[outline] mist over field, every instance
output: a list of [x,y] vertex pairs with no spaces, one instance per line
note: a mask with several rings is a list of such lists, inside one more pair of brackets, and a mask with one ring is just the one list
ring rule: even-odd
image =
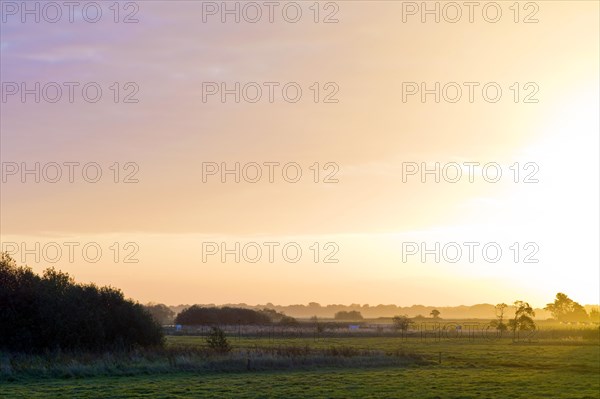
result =
[[[439,309],[444,318],[453,319],[494,319],[496,312],[495,305],[487,304],[483,304],[468,306],[457,306],[451,307],[415,305],[405,307],[394,305],[360,305],[356,304],[352,305],[321,305],[313,302],[306,305],[298,305],[280,306],[269,303],[262,305],[251,306],[244,304],[222,304],[218,306],[229,306],[242,308],[261,309],[266,308],[275,310],[284,313],[293,317],[304,318],[308,318],[315,316],[327,318],[332,318],[338,311],[357,311],[361,313],[363,317],[370,318],[388,318],[401,314],[411,317],[422,315],[429,315],[433,309]],[[542,308],[535,308],[536,318],[541,319],[547,319],[552,317],[552,313]],[[191,305],[179,305],[168,307],[176,313]],[[598,305],[584,305],[588,312],[598,307]],[[218,305],[214,304],[205,304],[201,306],[211,307]],[[514,307],[509,307],[510,312]]]

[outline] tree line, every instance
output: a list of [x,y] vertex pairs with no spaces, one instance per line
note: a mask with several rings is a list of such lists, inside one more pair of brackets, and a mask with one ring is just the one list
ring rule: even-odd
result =
[[50,350],[86,350],[91,351],[124,350],[140,347],[159,346],[164,341],[161,327],[142,305],[126,299],[120,290],[110,287],[99,287],[93,284],[78,284],[67,274],[51,268],[44,271],[41,277],[27,267],[18,267],[9,255],[2,253],[0,257],[0,350],[24,352],[40,352]]
[[[116,288],[77,283],[67,274],[49,267],[40,276],[27,267],[20,267],[6,254],[0,252],[0,350],[35,352],[51,350],[85,350],[98,351],[127,349],[162,345],[164,338],[161,325],[171,324],[216,326],[221,325],[274,325],[296,326],[300,324],[297,320],[279,311],[267,308],[257,310],[230,306],[220,307],[208,307],[197,305],[187,307],[177,314],[168,306],[161,304],[151,304],[144,306],[125,298],[122,292]],[[495,306],[496,317],[491,324],[501,335],[506,331],[518,332],[535,329],[535,310],[525,301],[516,301],[510,309],[514,309],[514,315],[507,315],[508,305],[504,303]],[[544,310],[550,312],[555,320],[562,322],[600,321],[600,313],[594,309],[588,314],[583,306],[571,299],[565,293],[558,293],[553,303],[548,303]],[[337,311],[334,319],[343,322],[364,320],[360,311]],[[414,321],[424,317],[410,318],[404,315],[393,317],[393,323],[398,330],[406,331]],[[434,309],[429,314],[434,319],[440,319],[441,311]],[[314,323],[322,328],[315,315]]]
[[[465,306],[437,307],[433,306],[415,305],[405,307],[394,305],[380,305],[356,304],[344,305],[338,304],[322,305],[315,302],[302,305],[277,305],[270,303],[255,305],[250,305],[243,303],[231,303],[218,305],[213,303],[195,304],[204,307],[218,307],[222,306],[260,310],[267,308],[297,318],[308,319],[313,316],[321,318],[332,318],[338,312],[358,311],[364,319],[389,318],[399,315],[406,315],[410,317],[428,317],[433,310],[440,311],[444,318],[457,319],[465,319],[470,318],[482,319],[495,318],[495,304],[480,304]],[[542,319],[553,318],[552,313],[543,307],[534,308],[537,318]],[[597,305],[582,305],[588,314],[590,321],[598,321],[595,317]],[[174,312],[173,316],[194,304],[167,306]],[[509,310],[512,311],[513,305],[509,304]],[[584,319],[579,321],[588,321]]]
[[174,319],[175,324],[184,325],[205,325],[209,326],[224,325],[234,325],[238,324],[245,325],[268,325],[276,323],[282,325],[294,325],[299,324],[295,319],[270,309],[264,309],[259,311],[250,309],[227,307],[203,307],[194,305],[181,311]]
[[[195,305],[184,308],[178,315],[169,307],[163,304],[149,304],[145,307],[161,325],[173,324],[173,323],[185,325],[264,324],[276,323],[288,325],[296,325],[300,323],[295,319],[273,309],[265,308],[259,310],[229,306],[222,307]],[[536,312],[527,302],[517,301],[511,306],[504,303],[494,305],[496,319],[492,321],[491,325],[502,333],[507,330],[531,328]],[[550,312],[554,320],[561,322],[584,322],[589,321],[600,322],[600,314],[597,309],[592,309],[589,314],[583,306],[571,299],[565,293],[558,293],[554,302],[547,305],[544,310]],[[356,321],[363,321],[364,317],[360,311],[354,310],[347,311],[343,310],[334,313],[334,320],[343,322]],[[408,321],[428,320],[426,316],[419,314],[411,318],[406,315],[393,317],[393,322],[404,326]],[[441,319],[442,312],[437,309],[432,309],[428,316],[436,320]],[[517,315],[517,319],[508,319],[504,316],[508,310],[513,310]],[[263,316],[267,316],[269,320]],[[402,321],[398,321],[400,317]]]

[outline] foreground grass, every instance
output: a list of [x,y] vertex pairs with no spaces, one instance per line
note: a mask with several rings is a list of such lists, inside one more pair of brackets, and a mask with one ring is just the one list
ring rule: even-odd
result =
[[374,370],[329,370],[315,371],[220,374],[197,375],[188,373],[158,376],[112,377],[70,381],[58,380],[43,382],[30,382],[26,384],[9,384],[2,386],[1,394],[3,398],[43,399],[48,398],[281,398],[424,398],[584,398],[599,398],[598,375],[583,375],[573,371],[515,369],[507,368],[458,368],[444,365],[404,369],[387,368]]
[[[415,353],[427,361],[392,366],[383,364],[371,368],[360,359],[333,367],[324,364],[278,371],[245,370],[225,373],[196,370],[183,371],[176,369],[163,373],[151,372],[131,376],[76,378],[20,378],[15,381],[0,383],[0,398],[226,398],[325,398],[476,398],[600,398],[600,347],[597,343],[552,341],[514,344],[510,340],[480,341],[471,342],[455,340],[429,341],[412,340],[404,341],[394,338],[337,338],[317,341],[293,339],[244,339],[232,341],[237,351],[250,348],[278,348],[311,346],[314,350],[336,347],[353,347],[359,350]],[[197,348],[204,344],[200,337],[171,337],[168,342],[169,346]],[[438,364],[440,353],[442,362]]]

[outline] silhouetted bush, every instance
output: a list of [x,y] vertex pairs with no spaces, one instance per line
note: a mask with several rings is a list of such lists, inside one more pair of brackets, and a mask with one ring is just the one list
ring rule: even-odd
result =
[[237,324],[250,325],[262,325],[271,324],[271,319],[267,314],[257,311],[249,309],[226,307],[221,308],[211,307],[202,307],[194,305],[179,313],[175,320],[175,324],[186,325],[233,325]]
[[213,327],[211,332],[206,339],[208,346],[215,351],[219,353],[228,353],[233,349],[229,343],[223,330],[217,327]]
[[163,341],[161,328],[141,305],[125,299],[121,291],[111,287],[98,287],[93,284],[77,284],[68,274],[48,268],[41,277],[27,267],[18,267],[8,255],[0,254],[0,349],[27,352],[38,352],[50,350],[87,350],[94,351],[128,349],[138,346],[143,347],[161,345]]
[[339,311],[334,315],[334,319],[339,320],[361,320],[364,318],[363,317],[359,311]]

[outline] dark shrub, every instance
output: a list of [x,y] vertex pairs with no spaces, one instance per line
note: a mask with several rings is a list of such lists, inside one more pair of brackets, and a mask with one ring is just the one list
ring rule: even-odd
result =
[[230,352],[232,348],[229,343],[223,330],[217,327],[212,327],[211,333],[208,336],[206,340],[207,343],[210,348],[219,353],[226,353]]
[[334,319],[337,320],[348,320],[352,321],[361,320],[363,319],[363,317],[359,311],[339,311],[334,315]]
[[211,307],[202,307],[195,305],[185,309],[176,316],[175,323],[182,325],[234,325],[238,324],[251,325],[267,325],[271,323],[271,318],[267,315],[261,312],[249,309],[226,307],[221,308]]

